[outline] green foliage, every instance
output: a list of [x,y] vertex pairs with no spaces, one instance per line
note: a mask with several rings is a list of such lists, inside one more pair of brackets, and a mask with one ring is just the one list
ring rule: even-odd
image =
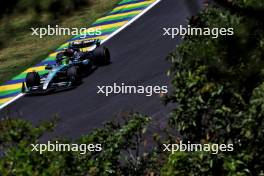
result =
[[262,173],[264,169],[260,167],[264,164],[262,157],[264,158],[262,145],[264,144],[263,138],[264,136],[263,103],[264,98],[263,93],[264,84],[256,88],[248,105],[245,104],[241,96],[237,93],[230,92],[230,89],[226,89],[222,85],[210,82],[206,78],[205,71],[205,67],[200,67],[193,73],[190,71],[179,71],[174,78],[176,88],[170,97],[170,101],[175,101],[177,106],[172,113],[170,120],[170,125],[176,129],[187,139],[194,143],[206,143],[210,142],[220,144],[224,144],[233,143],[235,148],[233,152],[224,152],[217,155],[212,155],[208,152],[200,153],[186,153],[180,152],[171,156],[172,157],[164,167],[164,172],[169,174],[176,173],[187,173],[186,171],[191,169],[190,175],[215,175],[214,173],[226,175],[246,175],[250,173],[254,175]]
[[263,8],[264,6],[264,1],[262,0],[232,0],[234,1],[230,1],[235,5],[237,5],[243,8],[248,8],[248,7],[256,9],[260,9],[264,10]]
[[[138,160],[137,158],[134,164],[131,159],[133,167],[126,167],[125,170],[120,162],[127,160],[127,157],[133,158],[134,157],[132,153],[133,149],[139,150],[139,145],[142,141],[141,140],[142,136],[145,132],[146,128],[145,125],[149,124],[150,118],[137,114],[135,114],[130,117],[131,119],[123,124],[107,123],[103,129],[98,130],[94,132],[90,135],[82,137],[79,142],[82,143],[86,143],[93,142],[102,143],[103,151],[99,155],[95,156],[95,160],[88,160],[86,159],[82,162],[85,163],[84,168],[88,165],[90,169],[89,173],[93,175],[109,175],[113,174],[114,175],[129,172],[139,172],[138,164]],[[138,151],[136,151],[137,154],[135,158],[139,157]],[[123,151],[128,153],[128,155],[124,155]]]
[[18,42],[20,37],[21,39],[21,35],[25,35],[25,32],[29,32],[31,27],[39,26],[37,27],[48,25],[58,24],[58,22],[63,21],[63,17],[68,17],[77,11],[80,11],[80,8],[87,7],[91,7],[91,1],[87,0],[26,0],[11,0],[9,1],[0,1],[0,49],[5,48],[3,47],[8,47],[9,43],[14,39]]
[[264,133],[263,106],[264,95],[263,92],[264,85],[263,68],[264,64],[263,56],[264,52],[263,43],[263,21],[257,18],[253,18],[240,12],[235,14],[237,9],[233,9],[233,14],[225,9],[216,7],[210,7],[195,17],[190,20],[191,26],[212,28],[217,27],[230,27],[234,28],[234,36],[222,36],[217,39],[214,39],[203,36],[198,37],[194,36],[187,37],[186,39],[169,58],[171,59],[173,66],[169,73],[172,77],[173,91],[165,100],[166,103],[172,102],[176,103],[176,107],[172,112],[169,124],[183,135],[184,139],[189,140],[194,143],[199,143],[234,144],[234,152],[223,152],[217,155],[213,155],[207,152],[199,152],[189,153],[181,152],[171,155],[162,170],[162,175],[260,175],[264,173],[262,166],[264,165],[263,158]]
[[193,72],[190,70],[182,70],[180,67],[174,77],[173,84],[176,88],[171,96],[166,100],[178,103],[172,114],[172,118],[170,118],[170,125],[179,130],[179,132],[189,140],[196,142],[200,142],[200,139],[210,140],[212,142],[220,142],[225,143],[232,139],[222,138],[226,136],[233,136],[237,134],[236,128],[240,127],[236,125],[241,115],[240,109],[243,108],[243,102],[240,96],[234,92],[229,92],[224,89],[222,85],[208,81],[205,73],[207,70],[205,66],[196,68],[198,69]]
[[28,144],[33,143],[41,137],[45,132],[50,131],[52,130],[55,125],[56,121],[52,121],[48,123],[44,123],[40,125],[37,127],[33,127],[31,123],[28,122],[20,119],[4,119],[0,120],[0,150],[5,149],[9,147],[13,147],[20,143],[21,141],[25,141]]
[[[170,156],[167,163],[166,163],[162,169],[161,173],[165,176],[178,175],[210,175],[210,168],[212,168],[212,163],[210,163],[210,157],[205,153],[197,153],[199,152],[193,153],[188,153],[176,152],[175,154],[171,155]],[[192,164],[195,163],[199,163],[195,165]],[[193,166],[191,167],[185,167],[187,166]]]
[[[104,125],[104,128],[95,130],[90,134],[84,136],[73,142],[77,144],[93,144],[100,143],[102,146],[102,151],[98,152],[87,152],[86,154],[82,154],[72,151],[66,152],[60,151],[62,152],[45,152],[41,155],[37,152],[31,151],[30,143],[39,143],[38,138],[44,129],[44,127],[33,127],[28,123],[21,120],[13,120],[12,123],[16,125],[10,125],[13,131],[11,136],[12,140],[15,139],[17,145],[5,149],[5,153],[3,158],[1,158],[0,165],[0,173],[4,175],[72,175],[121,175],[125,173],[136,173],[140,172],[139,168],[137,163],[141,162],[138,156],[140,154],[135,155],[131,152],[135,150],[135,146],[139,150],[138,146],[141,141],[141,137],[145,133],[145,129],[151,118],[137,114],[130,114],[124,121],[123,123],[117,122],[111,122]],[[126,157],[136,157],[136,164],[130,167],[121,164]],[[7,130],[7,135],[1,135],[1,141],[9,141],[10,135]],[[67,144],[72,142],[65,140],[59,140],[59,143]],[[4,127],[9,123],[4,120],[2,122]],[[129,150],[129,154],[125,153]]]
[[24,13],[27,11],[33,11],[37,14],[41,14],[43,12],[49,12],[55,15],[58,14],[64,14],[69,13],[74,10],[76,10],[82,6],[89,4],[89,0],[62,0],[64,1],[58,0],[37,0],[39,1],[33,0],[11,0],[9,1],[1,1],[0,12],[0,17],[4,15],[6,15],[14,13]]
[[262,59],[264,50],[262,41],[264,37],[263,36],[264,31],[263,22],[257,20],[231,14],[227,11],[219,8],[210,7],[203,12],[196,19],[191,21],[194,26],[215,28],[214,27],[222,28],[220,27],[234,28],[234,35],[232,36],[219,37],[218,39],[213,39],[204,36],[198,37],[189,37],[178,49],[176,53],[176,57],[182,58],[189,68],[195,68],[200,65],[205,65],[208,67],[207,76],[209,80],[218,82],[228,85],[237,91],[241,92],[246,101],[248,101],[251,95],[252,90],[263,81],[263,73],[262,69],[263,61]]
[[163,167],[161,171],[161,175],[167,176],[178,175],[187,175],[194,176],[192,175],[206,176],[210,175],[214,176],[217,175],[221,175],[234,176],[232,175],[243,176],[250,175],[249,170],[245,168],[247,163],[244,163],[240,160],[234,157],[226,156],[226,154],[211,155],[207,152],[192,152],[194,153],[186,152],[177,152],[169,157],[168,161]]
[[[254,90],[253,95],[247,110],[241,113],[240,122],[236,125],[240,125],[238,129],[231,126],[235,124],[230,121],[228,125],[230,130],[236,129],[237,134],[223,134],[226,138],[230,137],[238,141],[234,151],[230,153],[221,153],[217,155],[212,155],[207,152],[178,152],[170,156],[167,162],[162,169],[162,175],[231,175],[260,175],[264,173],[263,168],[263,159],[264,157],[262,144],[263,146],[264,128],[263,112],[264,108],[263,106],[264,96],[263,92],[264,90],[264,84],[263,84]],[[222,126],[223,132],[229,131]],[[196,122],[198,121],[195,119],[190,119]],[[211,121],[215,119],[210,118]],[[215,131],[217,133],[217,127]]]

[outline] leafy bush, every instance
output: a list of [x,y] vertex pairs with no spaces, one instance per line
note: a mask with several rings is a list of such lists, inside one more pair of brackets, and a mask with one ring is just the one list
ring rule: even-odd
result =
[[[142,171],[138,164],[142,162],[139,156],[139,143],[142,143],[141,138],[145,131],[146,126],[150,120],[148,117],[137,114],[130,114],[123,123],[117,122],[110,122],[105,124],[104,128],[95,130],[90,134],[83,136],[73,142],[77,144],[92,144],[101,143],[103,150],[99,152],[89,152],[83,155],[78,152],[68,151],[70,152],[45,152],[41,155],[37,152],[31,151],[30,143],[31,144],[39,143],[39,137],[41,137],[42,132],[52,127],[54,123],[47,124],[36,127],[33,127],[30,123],[19,120],[2,120],[0,124],[2,128],[1,139],[3,145],[9,147],[4,150],[4,155],[1,159],[0,164],[0,173],[4,175],[76,175],[121,175],[127,173],[137,173]],[[71,143],[71,141],[63,140],[59,140],[60,143],[65,144]],[[127,158],[133,158],[128,164],[123,165],[120,163],[126,163]],[[17,145],[8,145],[14,143]]]
[[233,27],[235,30],[235,35],[222,37],[215,39],[208,38],[203,36],[199,37],[191,36],[186,39],[170,57],[173,65],[170,74],[173,79],[172,83],[174,88],[172,94],[165,99],[166,103],[173,102],[177,104],[171,115],[170,126],[178,130],[183,135],[184,139],[196,143],[234,144],[234,152],[223,152],[217,155],[213,155],[207,152],[195,152],[191,153],[179,152],[170,156],[167,162],[163,167],[162,174],[167,175],[205,175],[260,175],[264,173],[262,166],[264,165],[263,159],[264,131],[263,108],[262,101],[264,100],[263,91],[263,68],[264,64],[263,59],[263,21],[258,18],[253,18],[247,14],[242,15],[241,11],[238,13],[233,9],[232,13],[223,8],[217,7],[209,7],[196,17],[192,18],[190,22],[192,26],[205,27]]

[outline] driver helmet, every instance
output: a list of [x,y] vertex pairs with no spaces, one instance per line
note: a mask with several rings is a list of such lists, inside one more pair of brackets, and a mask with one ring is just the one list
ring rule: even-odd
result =
[[72,57],[74,54],[74,50],[70,48],[71,49],[67,49],[66,48],[65,53],[64,55],[68,57]]

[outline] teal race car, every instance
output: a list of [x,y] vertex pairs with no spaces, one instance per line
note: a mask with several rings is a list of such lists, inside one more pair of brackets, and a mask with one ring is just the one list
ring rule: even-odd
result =
[[[81,83],[81,80],[84,74],[90,72],[96,68],[100,66],[106,65],[110,64],[110,53],[108,48],[101,46],[99,40],[87,40],[80,42],[73,42],[69,44],[68,48],[58,53],[56,57],[56,63],[52,65],[48,65],[44,68],[49,72],[41,76],[36,72],[31,72],[27,73],[25,81],[22,85],[22,93],[33,94],[46,93],[52,91],[57,91],[71,88]],[[95,47],[91,50],[86,52],[80,50],[87,47]]]

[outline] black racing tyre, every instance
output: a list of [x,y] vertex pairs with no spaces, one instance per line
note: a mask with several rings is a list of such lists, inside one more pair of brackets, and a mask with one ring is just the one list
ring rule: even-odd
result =
[[93,60],[95,64],[101,66],[101,65],[105,65],[110,64],[110,52],[108,48],[100,46],[101,47],[96,48],[93,52],[94,60]]
[[35,86],[39,86],[40,84],[40,75],[36,72],[29,72],[28,74],[27,72],[26,79],[26,86],[29,88]]
[[81,78],[78,72],[79,72],[79,68],[77,66],[74,66],[70,67],[67,71],[67,76],[72,83],[74,85],[78,84],[81,80]]

